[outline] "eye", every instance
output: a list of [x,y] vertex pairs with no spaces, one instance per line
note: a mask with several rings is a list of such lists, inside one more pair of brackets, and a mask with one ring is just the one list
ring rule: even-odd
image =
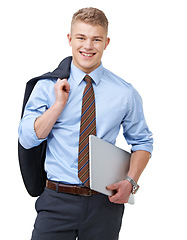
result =
[[97,39],[97,38],[93,40],[96,42],[100,42],[101,40],[102,39]]
[[83,41],[85,39],[82,37],[77,37],[77,39]]

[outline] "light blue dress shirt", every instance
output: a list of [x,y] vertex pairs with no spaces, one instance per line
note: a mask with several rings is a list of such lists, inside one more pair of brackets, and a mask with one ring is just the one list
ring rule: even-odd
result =
[[[153,144],[152,134],[149,130],[144,117],[141,98],[137,91],[131,85],[108,70],[101,65],[88,75],[93,79],[93,86],[95,95],[96,109],[96,126],[97,136],[113,144],[114,145],[122,123],[124,136],[128,144],[132,145],[132,151],[143,150],[152,153],[152,142]],[[71,62],[70,76],[68,80],[70,87],[70,91],[67,104],[51,131],[47,138],[47,144],[45,166],[48,179],[69,184],[82,184],[78,177],[78,155],[79,137],[82,102],[82,96],[86,83],[83,79],[86,74],[76,67]],[[46,139],[39,140],[36,135],[34,128],[34,123],[36,119],[54,104],[55,99],[54,85],[57,81],[47,79],[38,81],[26,105],[23,117],[19,125],[19,141],[24,148],[28,149],[38,145]]]

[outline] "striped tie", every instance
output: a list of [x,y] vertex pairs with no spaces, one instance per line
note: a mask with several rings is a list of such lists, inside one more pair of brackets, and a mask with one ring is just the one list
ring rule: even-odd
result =
[[92,84],[92,80],[90,76],[86,75],[84,79],[87,83],[83,93],[82,104],[82,108],[81,123],[80,128],[79,145],[78,166],[78,174],[79,178],[86,187],[89,187],[89,139],[89,135],[96,135],[96,127],[95,106],[95,101],[94,92]]

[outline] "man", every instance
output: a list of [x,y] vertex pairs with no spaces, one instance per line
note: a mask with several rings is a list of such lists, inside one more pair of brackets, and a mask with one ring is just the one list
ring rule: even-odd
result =
[[[128,202],[129,197],[148,162],[152,151],[152,137],[144,118],[141,99],[136,90],[129,84],[103,67],[101,61],[102,56],[110,41],[107,35],[108,29],[108,20],[102,11],[94,8],[84,8],[74,14],[71,25],[71,31],[68,35],[69,44],[72,48],[73,59],[71,63],[69,79],[47,80],[38,81],[25,108],[25,112],[19,127],[19,140],[23,147],[28,149],[38,145],[47,138],[45,169],[47,173],[47,186],[42,194],[37,200],[36,204],[37,216],[32,236],[32,240],[52,239],[56,240],[61,239],[69,240],[77,237],[81,240],[114,240],[118,239],[124,208],[124,203]],[[129,178],[106,187],[111,190],[117,190],[111,198],[93,191],[90,196],[85,196],[89,188],[89,160],[85,160],[88,154],[88,135],[92,134],[114,144],[120,128],[122,123],[124,136],[128,143],[132,145],[132,153],[128,175]],[[81,140],[81,136],[89,129],[87,136]],[[76,184],[76,192],[69,191]],[[88,116],[83,120],[86,111],[90,111]],[[85,153],[81,156],[83,150]]]

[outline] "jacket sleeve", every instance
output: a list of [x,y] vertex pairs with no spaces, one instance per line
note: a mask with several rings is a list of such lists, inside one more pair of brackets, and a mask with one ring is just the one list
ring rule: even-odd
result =
[[49,103],[47,89],[46,84],[47,86],[47,84],[45,80],[42,80],[38,81],[33,90],[27,103],[25,107],[24,113],[18,128],[19,141],[22,146],[27,149],[37,146],[46,139],[38,139],[34,128],[34,124],[35,120],[45,112],[49,107]]

